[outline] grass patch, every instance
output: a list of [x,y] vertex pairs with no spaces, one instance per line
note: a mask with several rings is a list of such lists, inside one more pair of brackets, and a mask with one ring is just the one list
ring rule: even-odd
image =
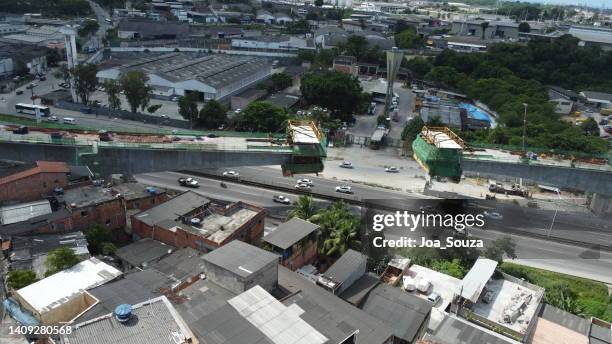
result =
[[603,283],[594,281],[587,279],[517,264],[504,262],[501,266],[501,270],[506,273],[515,277],[522,278],[531,283],[537,285],[546,289],[545,298],[545,302],[569,312],[580,316],[587,317],[593,316],[608,321],[612,321],[612,299],[609,294],[607,286]]

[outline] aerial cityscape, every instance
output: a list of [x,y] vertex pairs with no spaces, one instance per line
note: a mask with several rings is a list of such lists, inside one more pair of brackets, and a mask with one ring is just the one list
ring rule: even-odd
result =
[[607,0],[508,1],[496,0],[385,0],[0,0],[0,344],[612,344],[612,3]]

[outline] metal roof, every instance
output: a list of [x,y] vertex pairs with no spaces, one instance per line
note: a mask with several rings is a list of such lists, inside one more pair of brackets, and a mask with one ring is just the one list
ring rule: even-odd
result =
[[370,272],[365,274],[355,281],[352,285],[342,292],[339,296],[346,301],[358,307],[360,306],[362,302],[372,289],[373,289],[381,282],[378,276]]
[[73,325],[71,334],[61,336],[61,343],[66,344],[104,344],[108,343],[121,344],[182,344],[191,343],[195,338],[191,331],[166,297],[162,296],[132,306],[132,316],[127,322],[119,322],[112,313],[89,321]]
[[243,242],[238,240],[235,240],[203,256],[204,261],[215,265],[242,277],[248,277],[256,273],[272,262],[279,260],[279,256],[275,254]]
[[426,300],[404,291],[386,284],[380,284],[372,290],[365,300],[361,308],[367,313],[380,320],[394,329],[396,337],[411,343],[417,339],[416,337],[424,323],[428,321],[433,304]]
[[304,311],[294,304],[287,306],[276,299],[260,286],[256,286],[229,300],[228,303],[242,316],[250,323],[260,330],[265,336],[275,344],[321,344],[326,343],[328,339],[301,318],[304,313]]
[[194,59],[192,55],[180,53],[170,53],[152,57],[139,59],[118,68],[122,72],[126,72],[136,70],[151,74],[154,74],[172,82],[182,82],[192,80],[196,80],[204,84],[215,88],[219,88],[239,81],[259,72],[269,65],[266,59],[259,58],[219,54],[208,55]]
[[1,207],[0,208],[0,224],[7,225],[24,221],[40,216],[52,213],[50,204],[48,200],[39,201]]
[[356,336],[356,344],[380,344],[387,343],[392,336],[394,331],[384,323],[320,287],[296,273],[282,266],[279,266],[279,286],[290,292],[290,296],[283,300],[284,304],[289,306],[295,304],[299,306],[305,313],[300,317],[331,341],[329,343],[338,343],[350,336],[358,330],[360,331]]
[[75,296],[80,294],[85,290],[90,289],[108,282],[121,275],[121,272],[113,267],[95,258],[91,258],[77,264],[70,268],[59,272],[16,291],[20,296],[24,300],[41,314],[47,312],[63,303],[67,302]]
[[298,218],[292,218],[291,220],[279,225],[277,229],[263,238],[264,241],[282,249],[286,249],[292,246],[318,229],[319,226]]
[[196,193],[189,191],[187,191],[157,206],[134,215],[134,218],[150,226],[155,224],[164,220],[175,220],[196,208],[212,202],[210,200]]
[[133,266],[137,267],[145,263],[156,260],[172,252],[174,248],[156,240],[149,238],[145,238],[120,248],[115,253],[117,257]]
[[497,261],[481,257],[479,257],[470,270],[465,276],[461,282],[460,287],[461,297],[469,300],[473,303],[477,302],[480,295],[487,282],[493,274],[498,264]]
[[85,312],[82,316],[78,318],[79,322],[93,319],[106,314],[112,313],[116,306],[123,304],[137,304],[161,296],[160,288],[168,288],[177,282],[155,270],[150,269],[133,272],[126,274],[124,278],[89,290],[89,293],[99,300],[97,304]]
[[515,341],[501,337],[503,336],[490,331],[486,331],[480,328],[476,325],[470,323],[466,320],[458,319],[451,316],[446,316],[436,330],[433,338],[428,335],[424,339],[431,339],[442,344],[512,344],[516,343]]
[[201,258],[201,252],[191,248],[187,247],[176,250],[169,255],[155,262],[148,264],[150,268],[154,269],[177,281],[181,281],[200,274],[204,272],[204,265]]
[[366,263],[367,263],[367,257],[361,253],[351,249],[348,249],[323,275],[328,278],[329,278],[338,283],[341,284],[358,269]]

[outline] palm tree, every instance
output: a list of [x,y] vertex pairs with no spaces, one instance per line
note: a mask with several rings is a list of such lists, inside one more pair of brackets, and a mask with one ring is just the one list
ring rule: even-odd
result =
[[359,236],[359,224],[357,218],[352,219],[345,219],[338,223],[336,223],[336,227],[332,231],[329,238],[324,241],[322,250],[325,255],[330,256],[340,256],[345,253],[349,249],[359,250],[361,247],[361,242]]
[[288,219],[296,217],[304,220],[308,220],[312,218],[316,214],[317,210],[314,202],[311,196],[305,195],[301,195],[298,199],[295,205],[288,215]]

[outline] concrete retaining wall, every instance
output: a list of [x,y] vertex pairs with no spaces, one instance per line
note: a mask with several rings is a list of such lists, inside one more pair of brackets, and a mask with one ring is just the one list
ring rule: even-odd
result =
[[32,162],[37,160],[48,161],[63,161],[67,163],[76,165],[80,164],[89,166],[91,170],[101,176],[105,176],[115,173],[132,174],[161,171],[174,171],[188,169],[217,168],[228,167],[274,165],[279,165],[289,162],[290,154],[255,152],[164,150],[148,149],[106,148],[99,148],[97,152],[90,146],[82,146],[78,147],[62,145],[0,142],[0,156],[4,159]]
[[577,191],[583,191],[603,194],[612,195],[612,172],[593,170],[556,166],[532,165],[489,161],[477,161],[464,159],[462,165],[464,175],[477,176],[488,178],[495,178],[501,175],[516,178],[520,178],[540,184],[557,187],[568,190]]

